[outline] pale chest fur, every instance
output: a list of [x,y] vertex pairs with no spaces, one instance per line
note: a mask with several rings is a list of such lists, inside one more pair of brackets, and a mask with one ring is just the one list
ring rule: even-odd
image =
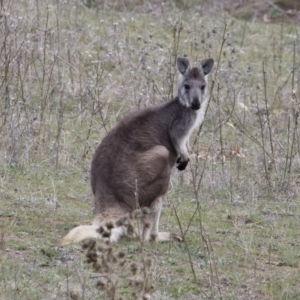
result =
[[196,117],[191,125],[191,127],[187,130],[186,134],[183,138],[182,141],[182,145],[186,145],[189,143],[189,139],[191,135],[196,128],[199,128],[202,123],[204,119],[205,114],[207,105],[208,103],[208,97],[206,97],[205,101],[202,103],[201,108],[197,111],[196,112]]

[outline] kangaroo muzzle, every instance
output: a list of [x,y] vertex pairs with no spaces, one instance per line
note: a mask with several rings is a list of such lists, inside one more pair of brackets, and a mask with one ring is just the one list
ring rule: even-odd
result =
[[197,110],[199,109],[201,105],[198,97],[194,97],[192,102],[191,107],[193,110]]

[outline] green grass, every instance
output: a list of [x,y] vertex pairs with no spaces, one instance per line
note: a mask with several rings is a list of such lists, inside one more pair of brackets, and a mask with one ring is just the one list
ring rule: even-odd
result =
[[[108,299],[94,287],[99,277],[86,262],[79,244],[59,249],[56,242],[72,228],[80,224],[90,224],[93,218],[93,198],[89,181],[90,162],[95,149],[105,135],[123,116],[132,111],[170,99],[176,94],[177,78],[174,62],[177,55],[187,55],[191,62],[211,57],[217,61],[209,81],[212,89],[210,105],[200,134],[192,138],[193,152],[202,158],[193,157],[187,170],[179,174],[175,169],[165,202],[159,230],[184,234],[184,242],[143,245],[126,237],[115,248],[125,253],[128,263],[138,262],[146,256],[152,259],[152,281],[155,287],[152,299],[296,299],[300,298],[299,281],[300,169],[298,116],[300,104],[299,45],[299,28],[292,23],[274,24],[250,22],[211,12],[204,13],[191,2],[180,1],[169,3],[163,8],[156,3],[125,1],[126,9],[119,3],[105,10],[102,1],[98,11],[96,7],[89,9],[78,0],[71,3],[53,1],[33,3],[11,0],[6,3],[6,26],[1,34],[0,91],[0,299]],[[120,293],[127,299],[132,299],[132,291],[128,284],[128,270],[120,268]]]

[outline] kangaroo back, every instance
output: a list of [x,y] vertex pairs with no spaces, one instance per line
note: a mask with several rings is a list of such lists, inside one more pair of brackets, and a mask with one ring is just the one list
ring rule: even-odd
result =
[[[211,70],[215,61],[211,59],[203,60],[197,67],[192,67],[186,58],[177,58],[177,65],[180,75],[178,89],[178,96],[166,103],[144,109],[127,116],[104,138],[94,154],[91,169],[91,184],[95,199],[95,219],[93,225],[85,232],[89,232],[107,220],[116,220],[140,207],[148,207],[150,211],[147,223],[141,234],[144,240],[148,240],[155,236],[157,240],[168,240],[173,237],[170,233],[164,233],[158,232],[158,226],[163,196],[167,193],[172,168],[176,163],[179,170],[185,170],[189,160],[189,138],[194,128],[198,127],[203,120],[208,101],[207,94],[207,80],[206,76]],[[73,240],[74,235],[79,235],[73,228],[73,235],[66,236],[61,244],[65,244]],[[118,239],[119,235],[110,238],[114,241]],[[85,235],[80,233],[80,239]]]

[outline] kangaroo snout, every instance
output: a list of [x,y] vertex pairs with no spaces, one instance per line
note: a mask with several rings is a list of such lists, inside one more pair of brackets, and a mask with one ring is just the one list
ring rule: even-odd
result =
[[201,105],[200,104],[199,98],[198,97],[194,97],[192,102],[191,107],[193,110],[197,110],[199,109]]

